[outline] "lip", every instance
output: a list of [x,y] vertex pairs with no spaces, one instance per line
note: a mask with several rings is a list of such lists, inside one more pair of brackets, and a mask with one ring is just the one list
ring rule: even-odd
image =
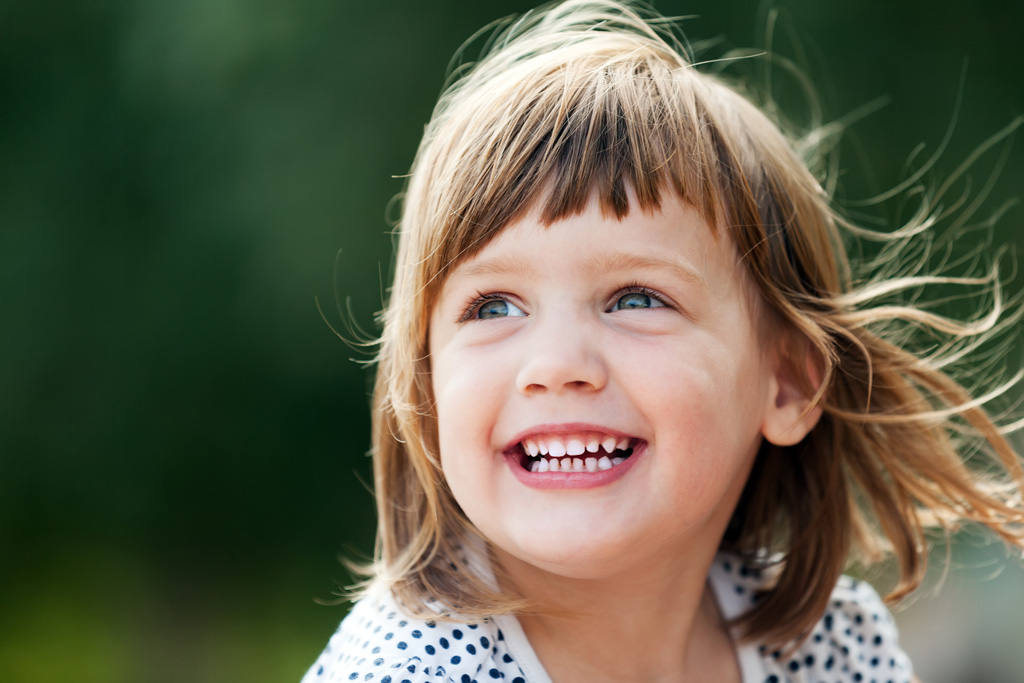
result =
[[[556,424],[534,426],[517,434],[505,447],[503,455],[514,476],[527,487],[538,489],[556,489],[573,490],[595,488],[608,485],[623,477],[646,454],[648,442],[618,430],[596,425],[583,423],[560,423]],[[516,447],[526,438],[543,434],[554,435],[588,431],[602,433],[621,438],[631,438],[638,439],[638,443],[633,452],[624,462],[610,469],[593,472],[530,472],[521,466],[521,454]]]
[[540,435],[561,435],[579,432],[598,432],[621,438],[637,438],[636,436],[614,429],[590,423],[577,422],[573,423],[543,424],[533,426],[518,433],[505,445],[504,451],[508,452],[525,439]]

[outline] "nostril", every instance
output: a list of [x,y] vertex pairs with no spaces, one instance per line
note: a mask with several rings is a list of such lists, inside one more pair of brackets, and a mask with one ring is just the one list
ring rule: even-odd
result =
[[522,359],[523,363],[516,378],[516,386],[521,392],[537,394],[548,391],[559,393],[566,391],[593,391],[601,388],[607,380],[607,369],[601,355],[596,348],[587,347],[564,335],[555,335],[526,350]]
[[528,384],[524,387],[523,391],[527,393],[543,393],[549,390],[562,391],[566,390],[573,391],[594,391],[597,387],[593,383],[583,380],[574,380],[551,386],[546,384],[537,382]]

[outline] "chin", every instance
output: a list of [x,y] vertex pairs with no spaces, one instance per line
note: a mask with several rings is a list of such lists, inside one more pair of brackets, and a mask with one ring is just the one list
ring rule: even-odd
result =
[[512,563],[523,563],[535,569],[569,579],[593,580],[603,578],[626,570],[636,557],[636,543],[616,543],[605,534],[574,534],[574,538],[566,538],[566,534],[556,533],[546,534],[542,532],[530,534],[529,538],[503,539],[501,543],[491,543],[498,551],[499,559],[509,558]]

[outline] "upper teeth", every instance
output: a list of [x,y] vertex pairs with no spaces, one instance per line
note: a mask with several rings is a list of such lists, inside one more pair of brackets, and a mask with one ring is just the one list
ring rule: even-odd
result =
[[549,455],[555,458],[566,456],[579,456],[585,453],[598,453],[601,448],[609,455],[617,450],[625,450],[631,447],[631,439],[624,437],[619,438],[614,436],[594,433],[595,434],[579,434],[564,436],[531,437],[523,440],[522,445],[527,454],[534,458],[540,455]]

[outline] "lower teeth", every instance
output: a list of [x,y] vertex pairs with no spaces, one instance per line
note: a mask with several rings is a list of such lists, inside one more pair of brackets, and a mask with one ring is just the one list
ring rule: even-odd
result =
[[631,455],[631,451],[625,451],[624,456],[611,458],[603,456],[599,459],[591,457],[587,458],[549,458],[539,457],[535,459],[531,458],[527,469],[533,473],[556,472],[594,472],[606,470],[621,464]]

